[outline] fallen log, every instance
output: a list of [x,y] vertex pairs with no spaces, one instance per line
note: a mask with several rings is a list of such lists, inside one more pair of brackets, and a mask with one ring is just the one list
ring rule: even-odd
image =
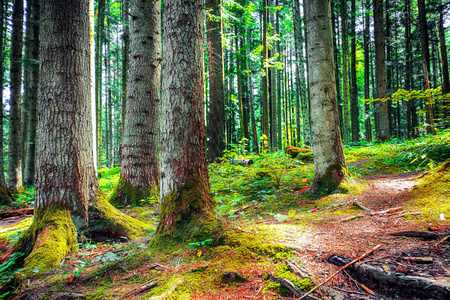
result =
[[132,296],[136,295],[145,291],[151,288],[156,286],[158,282],[158,279],[153,279],[152,281],[148,282],[137,287],[130,291],[129,291],[117,299],[125,299]]
[[34,208],[24,208],[26,209],[22,209],[11,211],[0,212],[0,219],[4,219],[12,217],[20,216],[33,215],[34,211]]
[[440,237],[440,235],[438,234],[425,231],[400,231],[402,232],[397,232],[389,233],[389,235],[394,236],[417,237],[427,239],[436,239]]
[[254,163],[253,160],[249,159],[231,159],[229,160],[231,164],[243,166],[248,166],[253,164]]
[[359,257],[355,259],[341,267],[335,272],[331,275],[324,281],[318,285],[316,286],[300,298],[300,299],[304,299],[311,293],[326,283],[339,273],[341,271],[355,263],[364,258],[375,251],[381,247],[381,244],[379,244],[368,251]]

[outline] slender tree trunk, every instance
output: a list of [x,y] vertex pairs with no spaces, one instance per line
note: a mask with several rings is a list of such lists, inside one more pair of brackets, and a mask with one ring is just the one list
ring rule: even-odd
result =
[[310,76],[311,112],[312,137],[314,157],[315,175],[314,181],[309,191],[312,193],[318,193],[322,192],[329,193],[335,190],[339,185],[344,176],[346,167],[339,125],[336,97],[336,90],[334,78],[329,74],[334,74],[334,61],[330,6],[330,0],[308,0],[306,3],[306,21],[308,37],[307,48],[308,46],[308,72]]
[[[364,91],[364,99],[370,99],[370,94],[369,90],[370,86],[370,51],[369,47],[370,35],[370,25],[369,21],[370,11],[370,4],[369,0],[366,0],[365,20],[364,31]],[[364,116],[365,124],[365,135],[366,141],[372,141],[372,130],[371,121],[370,104],[366,103],[364,105],[365,118]]]
[[30,84],[28,96],[28,122],[26,136],[24,179],[24,183],[28,185],[34,184],[35,174],[36,133],[37,129],[37,103],[39,87],[39,11],[40,9],[38,0],[29,0],[27,4],[29,10],[30,8],[29,23],[31,38],[29,42],[30,52],[30,74],[29,82]]
[[225,114],[224,79],[224,62],[222,42],[222,31],[221,0],[206,0],[206,9],[214,16],[220,19],[208,18],[206,22],[207,30],[207,37],[210,44],[208,51],[209,73],[209,95],[210,99],[209,108],[207,133],[208,139],[208,147],[207,156],[209,163],[222,156],[225,149]]
[[351,118],[351,134],[353,143],[358,143],[360,138],[359,114],[358,91],[357,81],[356,58],[356,0],[351,0],[351,81],[350,100],[351,108],[350,106]]
[[[439,25],[438,23],[439,31],[439,35],[440,51],[442,62],[442,71],[443,87],[442,91],[444,95],[450,93],[450,88],[449,71],[447,51],[446,46],[445,35],[444,20],[443,22],[444,16],[444,8],[441,4],[439,14]],[[443,103],[444,109],[443,117],[444,117],[444,128],[450,128],[450,100],[448,100]]]
[[[374,10],[375,50],[376,72],[377,95],[379,99],[383,99],[387,97],[386,91],[385,52],[385,47],[383,29],[383,13],[382,0],[374,0]],[[386,101],[378,101],[378,122],[379,128],[378,135],[378,139],[382,141],[390,140],[389,119],[388,106]]]
[[[277,92],[276,87],[276,75],[275,77],[276,72],[274,68],[269,68],[269,75],[270,85],[269,87],[270,95],[269,99],[270,103],[270,110],[269,108],[270,114],[270,136],[269,134],[270,148],[271,152],[277,151],[277,130],[276,125],[277,127],[276,116],[276,104],[277,100],[276,98]],[[273,26],[275,23],[275,14],[279,14],[276,12],[270,14],[270,22]],[[270,50],[270,57],[273,57],[275,54],[275,46]],[[272,7],[276,6],[276,0],[271,0],[270,5]],[[274,34],[278,34],[275,31]]]
[[[404,15],[405,39],[405,50],[406,54],[405,67],[405,89],[409,91],[411,90],[412,82],[412,55],[411,32],[410,0],[405,0]],[[407,101],[407,117],[406,115],[407,123],[407,138],[410,138],[414,136],[414,132],[412,126],[412,118],[413,118],[412,114],[413,100]]]
[[159,181],[159,165],[158,161],[159,141],[159,113],[161,66],[161,14],[160,1],[150,1],[131,0],[131,9],[130,13],[133,17],[130,23],[130,30],[129,77],[126,106],[125,128],[122,147],[121,170],[117,191],[111,196],[111,203],[122,206],[130,204],[137,205],[142,204],[141,200],[154,193]]
[[[268,85],[269,69],[267,65],[264,65],[263,68],[265,72],[265,76],[262,77],[263,95],[263,100],[262,98],[263,106],[262,115],[263,133],[268,140],[269,136],[269,100]],[[263,65],[265,64],[268,58],[268,7],[267,9],[268,4],[267,0],[262,0],[263,20]],[[263,151],[269,148],[263,143]]]
[[23,190],[22,181],[22,138],[21,115],[21,101],[22,67],[23,23],[23,17],[24,11],[23,4],[23,0],[15,0],[14,2],[12,20],[11,46],[10,55],[10,89],[11,93],[10,102],[9,134],[8,145],[8,156],[7,185],[9,190],[14,192]]
[[164,28],[163,33],[163,52],[162,75],[165,79],[162,83],[161,127],[160,196],[161,209],[160,218],[155,240],[156,244],[159,238],[165,237],[175,240],[203,240],[210,237],[217,228],[215,216],[215,202],[209,195],[210,187],[206,159],[206,151],[204,132],[204,114],[203,43],[202,39],[203,23],[202,1],[198,0],[187,2],[180,0],[164,0],[163,19]]
[[[122,133],[122,141],[124,134],[124,129],[126,112],[127,90],[128,81],[129,55],[129,38],[130,34],[129,27],[129,0],[123,0],[123,9],[122,16],[123,28],[123,34],[122,39],[123,43],[122,54],[122,121],[121,125]],[[122,151],[120,147],[120,152]]]
[[343,130],[343,140],[344,144],[348,144],[350,141],[350,133],[349,102],[349,93],[348,70],[348,43],[347,38],[348,34],[347,29],[347,0],[341,0],[341,15],[342,23],[341,27],[342,31],[342,62],[343,92],[343,122],[342,126]]
[[96,68],[95,71],[95,88],[96,114],[97,122],[96,120],[97,138],[97,157],[98,167],[101,168],[102,164],[102,101],[102,74],[103,50],[104,30],[105,8],[105,0],[98,0],[98,11],[97,22],[96,39],[95,48],[96,46],[95,63]]
[[[281,87],[281,70],[277,69],[276,72],[277,95],[277,105],[276,103],[277,110],[276,115],[277,113],[277,145],[278,149],[283,149],[282,140],[282,121],[281,104],[282,106],[281,96],[282,92]],[[276,14],[276,32],[280,33],[280,14]],[[281,54],[281,50],[280,41],[276,41],[276,48],[278,53]],[[279,0],[277,0],[277,7],[279,3]],[[300,87],[297,87],[297,91],[298,89]]]
[[337,0],[331,2],[332,19],[333,35],[334,56],[335,64],[335,74],[336,90],[339,120],[341,132],[343,132],[343,100],[341,95],[340,72],[340,67],[339,46],[338,44],[339,38],[338,17],[337,19],[334,7],[341,1]]
[[[3,126],[4,122],[3,117],[4,119],[3,112],[3,88],[1,88],[0,91],[1,106],[0,109],[0,118],[1,122],[0,131],[0,205],[8,205],[12,204],[11,196],[7,188],[4,172],[3,165],[4,167],[3,152]],[[4,41],[3,37],[4,33],[4,6],[7,1],[1,0],[1,4],[2,12],[0,16],[1,20],[0,52],[0,86],[3,87],[4,71]]]

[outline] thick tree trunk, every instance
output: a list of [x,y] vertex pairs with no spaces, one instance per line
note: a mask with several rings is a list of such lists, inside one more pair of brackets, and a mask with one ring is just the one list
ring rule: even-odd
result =
[[352,0],[351,3],[351,79],[350,102],[351,124],[351,135],[353,143],[358,143],[360,138],[359,113],[358,94],[356,62],[356,0]]
[[35,215],[32,225],[15,245],[15,250],[27,256],[24,262],[26,276],[35,274],[36,267],[39,273],[58,265],[63,257],[74,248],[77,241],[75,232],[80,231],[87,237],[94,239],[95,235],[102,234],[117,239],[121,236],[136,238],[146,226],[114,209],[101,194],[95,172],[92,147],[93,140],[92,131],[90,80],[89,0],[74,1],[68,0],[49,0],[40,2],[41,6],[40,85],[37,159]]
[[26,130],[25,156],[24,177],[24,183],[28,185],[34,184],[35,170],[36,139],[37,123],[37,102],[39,87],[39,8],[39,0],[32,0],[27,2],[27,11],[29,8],[29,16],[27,16],[28,25],[30,28],[30,39],[29,43],[30,55],[29,85],[28,102],[28,124]]
[[[370,25],[369,21],[370,11],[370,4],[369,0],[366,0],[365,7],[366,5],[365,12],[364,35],[364,98],[369,100],[370,95],[369,91],[370,85],[370,51],[369,47],[370,35]],[[364,109],[365,117],[364,115],[365,133],[365,137],[366,141],[372,141],[372,128],[371,121],[370,104],[366,103],[364,105]]]
[[310,81],[312,137],[314,158],[315,174],[314,181],[309,191],[312,193],[318,193],[322,192],[329,193],[335,190],[343,179],[346,167],[340,130],[336,99],[336,90],[334,78],[328,74],[334,74],[334,60],[331,23],[330,0],[310,0],[306,2],[306,19],[308,42],[307,41],[308,55],[308,70]]
[[180,0],[165,0],[163,14],[163,50],[162,77],[166,80],[162,81],[161,108],[161,122],[160,201],[161,206],[160,215],[160,220],[156,235],[155,242],[164,237],[179,241],[196,239],[201,240],[211,237],[211,232],[216,230],[215,211],[215,202],[209,195],[210,188],[208,172],[206,162],[204,127],[204,121],[203,36],[203,22],[202,1],[196,0],[187,2]]
[[[1,125],[0,128],[0,205],[5,205],[12,204],[11,196],[7,188],[3,167],[4,166],[3,153],[3,123],[4,125],[3,118],[3,89],[0,89],[0,97],[1,101],[0,114]],[[5,1],[2,0],[1,3],[2,12],[0,16],[1,20],[0,50],[2,54],[4,47],[3,43],[4,39],[3,40],[4,28],[4,7]],[[0,57],[0,86],[3,87],[4,63],[4,58],[3,53]]]
[[10,89],[11,93],[10,102],[9,132],[8,145],[8,158],[7,162],[8,166],[7,175],[7,185],[9,190],[13,192],[23,190],[22,181],[22,137],[21,114],[21,94],[22,72],[23,18],[24,9],[23,6],[23,0],[15,0],[14,2],[12,20],[11,46],[10,59]]
[[[378,98],[383,99],[387,97],[386,90],[385,53],[385,46],[383,30],[383,11],[382,0],[374,0],[374,6],[373,13],[374,11],[375,49],[376,73],[376,81]],[[378,140],[385,141],[390,139],[389,121],[388,106],[387,101],[378,101],[377,105],[378,109]]]
[[209,163],[222,156],[225,149],[225,110],[224,77],[224,62],[222,42],[222,31],[221,0],[206,0],[206,8],[214,17],[219,17],[219,21],[210,17],[206,22],[208,43],[209,41],[210,45],[208,49],[209,91],[209,99],[210,97],[209,108],[207,133],[208,139],[208,147],[207,156]]
[[111,203],[122,206],[131,204],[138,205],[142,203],[141,201],[156,191],[159,180],[159,161],[158,157],[159,145],[159,113],[161,66],[161,33],[160,29],[161,19],[160,1],[149,1],[131,0],[131,14],[130,31],[129,78],[127,95],[125,125],[122,148],[121,171],[119,183],[116,191],[111,198]]

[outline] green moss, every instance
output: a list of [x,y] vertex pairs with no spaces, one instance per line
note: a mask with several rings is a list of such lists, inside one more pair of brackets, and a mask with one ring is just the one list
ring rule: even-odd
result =
[[285,263],[278,265],[275,269],[274,274],[276,277],[283,278],[287,279],[292,282],[301,290],[305,291],[309,291],[312,287],[312,283],[310,279],[308,278],[298,279],[297,275],[293,274],[289,269],[286,264],[287,263]]
[[77,242],[76,232],[77,232],[72,220],[70,210],[60,205],[52,205],[42,210],[37,210],[35,218],[31,226],[19,240],[14,247],[15,252],[20,252],[24,254],[25,259],[23,264],[25,269],[17,275],[26,277],[49,270],[58,265],[67,253],[71,252]]
[[201,241],[212,237],[216,243],[221,229],[220,221],[215,217],[215,200],[207,194],[209,182],[206,176],[196,178],[186,184],[175,192],[170,193],[163,199],[160,212],[160,220],[157,232],[157,236],[153,239],[155,245],[167,238],[176,242]]
[[314,194],[329,194],[333,192],[340,187],[340,185],[344,178],[347,172],[345,165],[345,163],[337,163],[328,167],[324,175],[319,178],[315,178],[312,186],[309,191]]
[[159,185],[157,182],[154,186],[149,186],[148,189],[142,190],[140,187],[131,185],[126,179],[122,178],[119,181],[117,186],[114,190],[110,197],[109,202],[113,205],[117,207],[122,207],[128,205],[135,206],[139,206],[151,204],[159,199]]
[[92,228],[92,221],[97,226],[101,227],[114,237],[125,237],[132,240],[136,240],[140,237],[146,236],[149,232],[155,229],[149,225],[131,217],[121,212],[112,206],[103,195],[98,195],[93,201],[93,205],[90,214],[90,225]]

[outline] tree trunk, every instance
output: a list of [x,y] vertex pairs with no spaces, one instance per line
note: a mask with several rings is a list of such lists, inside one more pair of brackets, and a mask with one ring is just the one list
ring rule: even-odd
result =
[[[405,39],[405,50],[406,54],[405,65],[405,89],[410,91],[412,86],[412,56],[411,31],[410,0],[405,0],[404,15]],[[412,125],[412,117],[413,119],[412,110],[414,104],[413,100],[407,101],[407,138],[410,138],[414,136],[414,133]]]
[[307,41],[308,55],[308,71],[310,79],[311,111],[311,122],[315,172],[315,177],[312,185],[309,190],[312,193],[329,193],[335,190],[343,179],[346,167],[340,131],[336,99],[336,90],[334,78],[329,74],[334,74],[334,60],[331,23],[330,0],[310,0],[306,2],[306,19],[308,42]]
[[[276,116],[276,104],[277,100],[276,98],[277,92],[276,87],[276,71],[272,66],[269,70],[269,78],[270,82],[269,87],[270,95],[269,99],[270,107],[269,112],[270,110],[270,127],[269,125],[270,131],[269,137],[270,145],[270,152],[276,152],[278,147],[277,141],[276,136],[277,138],[277,130],[276,125],[277,127]],[[273,26],[275,23],[275,16],[276,12],[270,14],[270,22]],[[270,57],[273,57],[275,54],[275,47],[271,47],[273,48],[269,50],[270,52]],[[275,0],[271,0],[269,6],[275,7],[276,5]],[[278,34],[275,31],[274,34]]]
[[187,2],[180,0],[165,0],[163,14],[163,50],[162,77],[166,80],[162,81],[161,108],[161,118],[160,205],[160,219],[154,243],[165,237],[172,240],[182,241],[193,240],[203,240],[211,237],[213,231],[217,230],[217,224],[214,217],[215,213],[215,201],[209,196],[210,186],[206,161],[204,127],[204,120],[203,37],[203,22],[202,1],[198,0]]
[[142,204],[141,200],[154,193],[159,181],[159,165],[158,161],[159,141],[159,113],[161,66],[161,33],[160,29],[161,19],[160,1],[147,1],[131,0],[131,9],[130,13],[133,17],[130,23],[130,32],[129,77],[126,106],[125,128],[122,147],[121,170],[120,177],[117,189],[111,198],[111,203],[122,206],[131,204],[136,205]]
[[[295,51],[298,70],[296,73],[296,79],[297,87],[301,101],[302,114],[303,124],[303,135],[305,146],[311,146],[311,130],[310,109],[310,105],[306,89],[305,68],[305,61],[303,53],[304,52],[303,43],[304,42],[303,25],[302,19],[300,11],[300,5],[299,1],[294,1],[293,9],[294,27],[295,47]],[[299,130],[297,134],[301,134]]]
[[[123,34],[122,38],[123,42],[122,55],[122,122],[121,126],[122,132],[122,142],[124,135],[124,129],[126,113],[127,90],[128,82],[129,55],[129,38],[130,34],[129,21],[129,0],[123,0],[123,10],[122,14],[123,30]],[[123,151],[121,147],[119,152]]]
[[[268,4],[268,0],[262,0],[262,8],[263,16],[262,20],[263,24],[263,54],[262,52],[263,58],[263,67],[265,74],[262,78],[263,97],[262,102],[262,131],[266,139],[270,138],[269,137],[269,100],[268,85],[269,69],[266,63],[268,58],[268,7],[267,9]],[[268,146],[263,142],[262,149],[264,151],[268,150]]]
[[347,29],[347,0],[341,0],[341,17],[342,23],[341,27],[342,31],[342,62],[343,92],[343,125],[342,123],[343,132],[342,130],[344,144],[348,144],[350,141],[350,135],[349,102],[349,94],[348,71],[348,43],[347,38],[348,34]]
[[357,81],[356,58],[356,0],[351,0],[351,85],[350,96],[351,128],[351,135],[353,143],[358,143],[360,138],[359,117],[358,91]]
[[225,114],[224,79],[224,62],[222,42],[222,31],[221,0],[206,0],[206,9],[214,16],[220,18],[217,20],[209,17],[206,22],[208,43],[210,43],[208,49],[209,85],[209,96],[210,100],[209,104],[208,125],[207,129],[208,145],[207,157],[209,162],[211,162],[222,156],[225,149]]
[[16,244],[15,251],[23,253],[26,258],[24,262],[25,276],[35,275],[36,271],[40,273],[59,265],[61,259],[75,248],[77,231],[82,231],[86,237],[94,239],[96,234],[102,233],[112,239],[120,239],[121,235],[132,239],[142,234],[146,225],[123,214],[115,209],[104,199],[99,187],[94,166],[92,143],[91,93],[90,72],[89,0],[72,1],[68,0],[45,0],[40,2],[41,8],[40,78],[39,115],[38,134],[35,213],[33,223]]
[[[449,72],[448,59],[445,38],[445,31],[443,17],[444,19],[444,7],[441,3],[439,14],[439,35],[440,51],[442,62],[442,70],[443,88],[442,90],[443,94],[450,93],[450,87]],[[450,125],[450,108],[449,110],[450,104],[450,100],[448,100],[443,103],[444,108],[444,112],[443,116],[444,120],[444,127],[449,129]]]
[[97,20],[96,41],[95,45],[96,49],[95,60],[95,91],[96,111],[97,149],[97,157],[98,167],[101,168],[102,166],[102,72],[103,52],[104,30],[105,8],[105,0],[98,0],[98,15]]
[[[276,103],[277,111],[276,110],[277,118],[277,145],[278,149],[283,149],[282,140],[282,121],[281,104],[282,106],[281,96],[282,92],[281,87],[281,70],[277,69],[276,72],[277,95],[277,105]],[[280,14],[276,14],[276,32],[280,33]],[[278,53],[281,54],[281,50],[280,41],[276,41],[276,48]],[[276,6],[280,5],[279,4],[279,0],[277,0]],[[298,86],[297,89],[299,88]]]
[[9,132],[8,145],[8,156],[7,185],[9,190],[13,192],[21,191],[23,190],[22,181],[22,139],[21,116],[21,99],[22,67],[23,23],[23,0],[15,0],[13,5],[12,24],[10,60],[10,89],[11,93],[10,102]]
[[[383,11],[382,0],[374,0],[374,7],[373,11],[374,15],[375,45],[376,77],[377,93],[378,98],[383,99],[387,97],[386,90],[385,55],[385,46],[383,30]],[[378,101],[377,105],[378,109],[378,140],[385,141],[390,139],[389,120],[388,108],[387,101]]]
[[331,1],[331,5],[333,37],[334,54],[335,66],[335,77],[336,87],[337,103],[339,119],[340,127],[342,133],[344,128],[342,128],[343,122],[343,102],[341,94],[340,73],[340,66],[339,47],[338,43],[339,39],[339,31],[338,18],[336,15],[336,9],[335,8],[340,1],[336,0],[335,1]]
[[29,85],[28,102],[28,124],[26,128],[25,158],[24,177],[24,183],[28,185],[33,185],[35,177],[35,161],[36,141],[37,119],[37,102],[39,87],[39,8],[39,0],[29,0],[27,3],[27,11],[29,8],[29,14],[27,17],[28,25],[30,28],[31,37],[29,41],[30,57]]
[[[370,35],[370,25],[369,21],[370,11],[370,4],[369,0],[366,0],[365,6],[366,6],[365,14],[364,33],[364,99],[370,99],[370,94],[369,90],[370,86],[370,51],[369,47]],[[366,141],[372,141],[372,130],[371,121],[370,104],[366,103],[364,105],[364,110],[365,114],[364,118],[365,122],[365,135]]]
[[[3,153],[3,126],[4,122],[3,118],[3,88],[0,91],[1,106],[0,109],[0,118],[1,122],[0,131],[0,188],[0,205],[8,205],[12,204],[11,196],[7,188],[3,167],[4,166]],[[5,1],[1,0],[1,4],[2,12],[0,16],[1,20],[1,23],[0,50],[2,54],[0,56],[0,86],[3,87],[4,70],[4,58],[3,54],[4,46],[4,41],[3,37],[4,33],[4,9]]]

